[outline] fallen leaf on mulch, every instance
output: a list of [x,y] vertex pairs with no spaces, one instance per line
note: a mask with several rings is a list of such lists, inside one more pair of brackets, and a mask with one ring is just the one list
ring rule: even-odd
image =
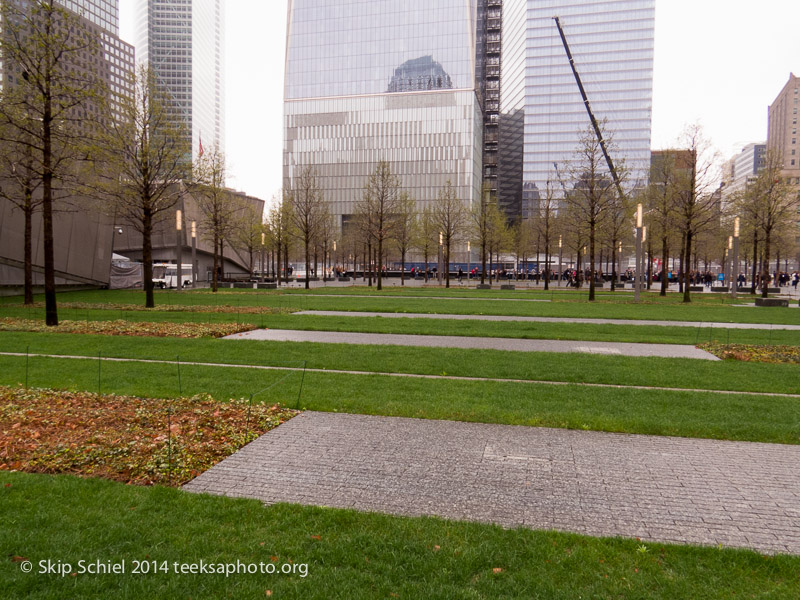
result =
[[195,477],[259,436],[294,416],[298,412],[275,405],[249,404],[246,399],[220,402],[206,395],[167,400],[40,389],[0,387],[0,463],[3,469],[40,473],[65,473],[105,478],[142,485],[154,484],[179,486]]
[[722,359],[730,359],[742,361],[774,363],[793,364],[800,364],[800,346],[776,346],[733,344],[705,343],[699,345],[698,348],[705,350]]
[[252,330],[258,327],[253,324],[221,323],[178,323],[156,322],[131,322],[122,320],[104,321],[77,321],[63,320],[58,326],[52,327],[46,326],[43,321],[13,318],[0,318],[0,331],[53,332],[59,333],[115,335],[157,337],[196,338],[211,337],[216,338]]

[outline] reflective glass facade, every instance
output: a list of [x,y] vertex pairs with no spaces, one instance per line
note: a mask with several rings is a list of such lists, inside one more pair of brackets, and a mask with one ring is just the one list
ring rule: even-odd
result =
[[98,26],[117,36],[119,35],[119,0],[60,0],[60,3],[69,9]]
[[482,115],[476,86],[478,50],[476,41],[478,0],[290,0],[289,7],[285,92],[284,183],[287,188],[303,166],[314,166],[332,213],[345,219],[354,213],[368,177],[380,160],[387,160],[400,178],[401,187],[417,199],[421,207],[434,200],[446,181],[451,181],[460,197],[470,204],[480,191],[482,140]]
[[137,61],[150,64],[157,72],[159,81],[172,100],[171,110],[176,120],[182,120],[188,124],[191,132],[193,156],[197,156],[201,138],[205,149],[215,144],[224,151],[225,145],[224,110],[224,55],[224,13],[221,0],[137,0]]
[[[650,152],[655,13],[655,0],[504,0],[503,63],[500,146],[500,200],[508,212],[525,216],[529,209],[522,198],[534,201],[549,180],[556,181],[554,163],[562,166],[572,159],[581,133],[590,123],[553,17],[559,17],[593,110],[599,121],[607,120],[606,128],[619,148],[614,162],[623,162],[632,173],[631,183],[644,180],[649,166]],[[520,143],[518,136],[520,123],[525,135]]]

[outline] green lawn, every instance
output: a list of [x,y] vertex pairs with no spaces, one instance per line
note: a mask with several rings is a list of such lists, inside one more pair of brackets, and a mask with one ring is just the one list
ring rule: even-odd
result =
[[[800,313],[792,309],[742,307],[731,304],[730,298],[710,296],[689,305],[682,305],[674,294],[664,301],[654,294],[646,296],[648,301],[635,305],[628,295],[621,299],[609,294],[596,303],[587,303],[583,297],[571,292],[545,295],[538,292],[523,292],[509,297],[480,295],[474,290],[449,293],[453,299],[437,299],[435,295],[416,290],[406,296],[395,294],[393,290],[386,293],[369,292],[362,294],[345,294],[352,297],[334,297],[333,293],[290,291],[224,290],[216,294],[204,291],[160,292],[156,294],[156,304],[171,305],[205,305],[264,306],[310,310],[335,310],[393,312],[509,315],[532,316],[675,320],[706,322],[740,322],[800,324]],[[58,297],[61,302],[144,304],[143,292],[117,290],[61,293]],[[19,305],[20,299],[5,299],[0,306]],[[538,302],[530,299],[544,299],[550,301]],[[737,304],[750,301],[742,298]]]
[[[33,387],[51,387],[153,397],[173,397],[205,392],[219,399],[245,397],[265,389],[254,400],[268,403],[279,402],[293,408],[340,412],[618,432],[795,444],[800,444],[800,398],[721,394],[698,391],[647,390],[505,382],[390,377],[381,375],[354,375],[338,373],[263,370],[181,364],[179,381],[177,364],[128,363],[34,357],[28,360],[28,384]],[[0,383],[14,385],[26,382],[26,357],[4,357],[0,357]],[[298,362],[282,362],[278,364],[298,368]],[[191,360],[184,353],[180,360]]]
[[[520,322],[493,322],[489,321],[419,318],[358,317],[226,312],[202,312],[190,310],[188,306],[186,311],[162,311],[62,308],[60,315],[61,321],[103,321],[119,319],[134,322],[251,323],[260,328],[329,331],[343,331],[395,334],[438,335],[540,339],[630,342],[638,343],[695,344],[707,341],[717,341],[725,343],[780,345],[800,345],[800,331],[761,329],[738,329],[714,327],[681,327],[605,324]],[[0,312],[0,316],[44,320],[44,308],[5,307]]]
[[[796,599],[800,594],[800,557],[764,556],[748,551],[668,545],[619,539],[599,539],[553,532],[541,532],[427,518],[405,518],[351,511],[283,505],[264,507],[259,501],[195,495],[172,489],[132,487],[106,481],[0,472],[0,542],[4,558],[0,572],[0,597],[39,600],[102,598],[137,599],[300,598],[304,599],[417,598],[434,599],[518,598],[550,600],[583,598],[680,599],[722,600],[731,598]],[[135,561],[150,561],[174,571],[174,564],[220,563],[271,564],[296,571],[288,575],[130,574]],[[41,560],[71,564],[76,572],[79,561],[126,562],[127,574],[59,576],[38,573]],[[35,569],[30,575],[21,572],[22,559],[28,559]]]
[[[185,361],[275,366],[305,362],[309,368],[321,369],[459,376],[466,377],[516,379],[579,383],[590,383],[753,392],[800,394],[800,379],[797,365],[733,361],[707,361],[690,359],[579,354],[530,353],[489,350],[331,344],[233,340],[149,338],[122,336],[9,332],[0,332],[0,343],[4,351],[40,354],[97,356],[98,352],[110,357],[172,360],[179,355]],[[0,365],[15,365],[20,359],[0,357]]]

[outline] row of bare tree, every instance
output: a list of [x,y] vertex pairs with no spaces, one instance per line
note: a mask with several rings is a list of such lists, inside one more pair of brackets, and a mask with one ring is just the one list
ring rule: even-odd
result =
[[57,210],[101,211],[113,217],[115,223],[126,223],[141,234],[146,307],[154,307],[152,238],[157,226],[173,213],[186,194],[190,194],[200,210],[199,235],[205,236],[214,248],[213,286],[215,290],[225,242],[247,250],[251,257],[261,243],[262,215],[225,188],[225,157],[216,146],[192,159],[191,134],[181,120],[175,118],[174,101],[165,95],[152,69],[143,66],[133,75],[132,94],[114,93],[99,72],[104,50],[97,35],[82,24],[80,18],[53,0],[34,0],[26,3],[0,2],[0,22],[4,23],[0,43],[6,74],[0,97],[0,197],[24,213],[24,271],[25,303],[32,303],[32,224],[34,213],[42,213],[46,318],[47,325],[58,325],[55,285],[53,218]]
[[[511,254],[519,265],[531,256],[544,257],[543,279],[547,290],[556,256],[566,252],[575,259],[578,272],[597,273],[610,263],[613,291],[624,247],[632,245],[636,204],[643,204],[649,272],[652,268],[652,259],[661,259],[661,295],[666,295],[670,262],[679,263],[680,285],[686,303],[691,300],[689,278],[702,258],[707,270],[711,262],[731,261],[727,248],[735,217],[741,220],[742,260],[750,260],[754,292],[757,280],[769,281],[770,262],[776,241],[780,238],[784,259],[796,246],[797,190],[781,175],[782,157],[770,152],[759,175],[723,206],[716,172],[717,159],[699,126],[689,126],[677,143],[681,149],[664,151],[652,165],[648,184],[630,181],[631,173],[622,162],[615,167],[625,193],[611,181],[599,140],[591,128],[582,133],[572,160],[553,173],[552,179],[537,195],[525,220],[509,221],[486,191],[470,211],[449,183],[442,188],[433,206],[416,212],[414,200],[404,190],[389,164],[381,161],[365,183],[363,195],[356,208],[355,226],[344,232],[341,244],[353,257],[361,251],[375,270],[378,289],[382,287],[382,268],[391,250],[399,257],[403,273],[408,252],[416,249],[426,263],[441,247],[446,265],[456,244],[472,243],[481,253],[481,284],[487,275],[486,263]],[[285,208],[279,212],[291,226],[283,239],[301,239],[308,274],[312,257],[339,235],[332,226],[314,167],[306,167],[284,195]],[[588,276],[589,299],[594,301],[596,276]],[[605,131],[607,146],[613,155],[618,150],[611,134]],[[445,269],[446,282],[449,286],[449,269]]]

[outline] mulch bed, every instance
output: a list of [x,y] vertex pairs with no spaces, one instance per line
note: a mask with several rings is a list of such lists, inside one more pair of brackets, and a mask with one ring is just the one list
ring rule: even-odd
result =
[[800,364],[800,346],[772,346],[736,344],[706,343],[698,346],[700,348],[709,352],[722,359],[731,359],[743,361],[791,364]]
[[216,338],[252,330],[258,328],[255,324],[241,323],[204,323],[134,322],[122,320],[98,321],[63,320],[55,327],[46,326],[44,322],[40,320],[12,318],[0,318],[0,331],[12,331],[85,334],[118,335],[154,337],[201,338],[211,337]]
[[163,400],[44,389],[24,389],[20,387],[0,387],[0,469],[53,474],[62,473],[105,478],[131,484],[181,486],[259,436],[293,417],[298,412],[276,405],[248,404],[246,399],[220,402],[208,396]]
[[[198,304],[160,304],[151,308],[146,308],[141,305],[126,303],[97,303],[75,302],[60,302],[57,307],[66,311],[77,310],[105,310],[129,312],[133,311],[154,312],[181,312],[204,313],[273,315],[278,314],[291,314],[301,309],[289,307],[259,306],[231,304],[202,305]],[[14,308],[44,309],[44,303],[38,302],[28,307],[21,305],[8,305]]]

